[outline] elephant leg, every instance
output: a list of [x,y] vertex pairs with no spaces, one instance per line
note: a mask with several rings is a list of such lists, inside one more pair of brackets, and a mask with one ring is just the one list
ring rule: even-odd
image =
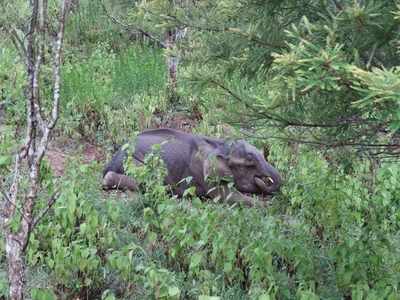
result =
[[138,185],[135,180],[125,175],[116,173],[117,172],[110,171],[104,176],[102,184],[103,189],[107,190],[108,189],[117,189],[124,190],[137,191],[138,189]]
[[223,202],[230,204],[237,204],[249,207],[259,207],[263,208],[267,207],[267,202],[263,201],[260,201],[248,196],[241,193],[237,191],[233,191],[226,186],[219,186],[214,189],[207,194],[212,198],[220,197],[221,198]]

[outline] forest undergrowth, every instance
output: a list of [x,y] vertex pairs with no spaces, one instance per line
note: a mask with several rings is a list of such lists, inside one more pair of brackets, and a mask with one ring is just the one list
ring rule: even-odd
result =
[[[62,89],[59,125],[51,143],[52,149],[64,154],[61,173],[54,169],[54,158],[47,157],[42,169],[41,185],[50,193],[59,187],[61,192],[59,199],[31,235],[26,257],[28,278],[27,291],[32,299],[199,299],[206,300],[229,299],[400,299],[400,167],[396,160],[377,160],[346,148],[316,147],[283,139],[270,139],[251,134],[253,126],[245,128],[238,125],[234,116],[227,121],[225,112],[244,108],[231,103],[220,90],[208,90],[198,93],[188,81],[179,86],[179,103],[170,104],[166,84],[165,53],[150,43],[139,43],[104,15],[101,4],[91,6],[82,0],[80,13],[73,13],[68,27],[62,72]],[[282,174],[284,181],[281,191],[270,199],[267,209],[241,207],[197,199],[190,190],[181,200],[171,196],[161,183],[165,169],[157,155],[147,157],[147,164],[135,171],[137,179],[144,183],[141,193],[105,192],[101,189],[102,168],[117,147],[144,129],[164,125],[163,120],[173,120],[179,113],[192,122],[187,129],[196,133],[225,138],[246,136],[247,140],[262,149],[268,149],[268,159]],[[5,104],[4,122],[0,116],[0,175],[6,184],[10,182],[13,154],[17,148],[20,134],[24,129],[24,68],[11,44],[0,41],[0,101]],[[8,291],[4,245],[0,238],[0,299],[6,299]],[[249,81],[237,75],[227,77],[232,86],[243,86],[250,91],[264,90],[259,80]],[[190,64],[182,64],[183,77],[196,72]],[[281,129],[264,126],[261,131],[265,137]],[[93,146],[99,154],[89,156],[86,145]],[[46,206],[46,199],[41,197],[38,210]]]

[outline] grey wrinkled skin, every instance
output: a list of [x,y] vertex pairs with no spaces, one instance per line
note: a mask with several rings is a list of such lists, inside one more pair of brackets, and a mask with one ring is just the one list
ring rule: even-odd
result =
[[[267,162],[259,150],[245,141],[241,140],[231,142],[220,139],[216,139],[198,135],[190,134],[171,129],[164,129],[146,130],[138,135],[135,142],[135,151],[132,158],[136,164],[141,164],[146,154],[152,151],[151,147],[156,144],[161,144],[161,157],[166,165],[168,173],[164,183],[170,185],[174,193],[181,197],[188,187],[196,186],[196,194],[200,197],[206,197],[213,198],[219,196],[228,201],[235,203],[241,202],[250,206],[254,206],[254,199],[241,193],[267,195],[278,191],[282,183],[281,177],[278,171]],[[103,189],[137,190],[138,186],[134,179],[125,175],[123,165],[127,155],[126,150],[121,148],[106,166],[103,173]],[[231,193],[225,184],[217,187],[215,179],[222,183],[226,177],[234,182],[235,187],[239,193]],[[192,181],[188,183],[183,178],[192,177]]]

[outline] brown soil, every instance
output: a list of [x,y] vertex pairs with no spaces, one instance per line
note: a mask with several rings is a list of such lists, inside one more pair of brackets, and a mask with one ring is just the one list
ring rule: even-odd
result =
[[63,175],[67,159],[68,159],[68,155],[67,155],[63,153],[58,149],[49,149],[46,153],[46,157],[55,176],[59,177]]
[[51,142],[46,153],[46,157],[55,176],[61,176],[63,175],[69,159],[73,157],[76,159],[76,157],[81,157],[82,164],[88,164],[94,161],[100,162],[105,161],[105,154],[103,150],[100,146],[94,145],[87,142],[75,141],[71,139],[62,141],[60,140],[55,140]]

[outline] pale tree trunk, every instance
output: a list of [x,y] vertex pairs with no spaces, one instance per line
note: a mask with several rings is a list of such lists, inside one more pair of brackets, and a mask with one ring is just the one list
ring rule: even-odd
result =
[[177,82],[178,82],[177,78],[178,68],[180,59],[177,53],[176,44],[178,40],[183,38],[186,34],[186,28],[175,28],[166,31],[164,45],[165,45],[166,53],[167,76],[168,76],[167,82],[167,86],[169,94],[170,102],[174,102],[178,99],[177,86]]
[[[187,29],[181,25],[178,25],[172,28],[168,28],[165,33],[164,43],[166,51],[167,79],[167,84],[168,96],[171,103],[178,101],[177,85],[178,81],[177,79],[178,69],[180,58],[178,54],[177,47],[177,42],[185,37]],[[183,8],[188,6],[185,0],[172,0],[171,5],[178,8]]]
[[171,30],[167,30],[166,33],[165,38],[165,42],[166,50],[168,51],[166,57],[166,61],[168,73],[168,87],[172,93],[176,93],[177,83],[177,69],[179,61],[179,58],[174,54],[171,52],[174,50],[176,42],[176,31],[177,30],[173,29]]
[[8,277],[10,284],[10,292],[9,290],[10,299],[23,299],[25,283],[25,276],[24,263],[22,249],[17,239],[13,235],[7,234],[6,237],[6,254],[8,265]]
[[[4,233],[10,291],[9,295],[12,300],[24,299],[25,279],[25,264],[24,257],[26,248],[28,244],[30,235],[35,226],[53,204],[58,196],[58,191],[49,197],[48,204],[44,210],[34,215],[33,213],[40,187],[40,166],[48,144],[51,133],[55,126],[58,119],[60,92],[60,78],[61,54],[66,16],[70,5],[70,0],[62,0],[60,5],[58,30],[55,36],[52,48],[53,58],[53,92],[52,107],[47,120],[43,114],[43,108],[40,102],[40,72],[44,59],[46,44],[47,0],[31,0],[32,13],[26,48],[19,49],[19,53],[27,54],[23,57],[27,70],[27,96],[26,100],[27,114],[27,126],[25,142],[16,155],[12,183],[8,193],[2,193],[3,199],[0,209],[0,226]],[[26,193],[19,190],[19,184],[22,176],[21,165],[25,160],[28,170],[28,184]],[[17,229],[11,227],[11,222],[20,221]]]
[[[183,24],[177,25],[171,25],[165,32],[161,39],[158,38],[156,34],[151,33],[131,24],[127,24],[122,22],[108,11],[105,5],[101,2],[103,9],[106,14],[114,23],[119,25],[136,37],[135,40],[140,36],[154,42],[163,49],[165,50],[165,57],[167,69],[167,88],[169,101],[172,103],[176,102],[178,97],[177,90],[177,82],[178,84],[177,76],[178,72],[179,58],[176,45],[179,40],[184,38],[187,32],[187,28]],[[170,0],[171,7],[179,7],[181,8],[190,5],[188,1],[180,0]]]

